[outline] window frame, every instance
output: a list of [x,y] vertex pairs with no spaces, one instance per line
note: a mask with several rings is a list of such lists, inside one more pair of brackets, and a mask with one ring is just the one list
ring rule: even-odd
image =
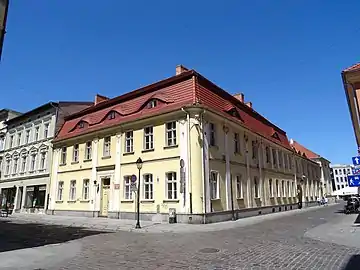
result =
[[[153,174],[149,173],[145,173],[147,174],[143,174],[143,200],[154,200],[154,187]],[[149,188],[147,192],[146,190],[146,187],[148,184]],[[148,178],[148,179],[145,178],[149,177]]]
[[[177,144],[177,122],[175,121],[165,122],[165,145],[168,147],[176,146]],[[175,125],[169,128],[168,126],[170,123],[170,125],[174,124]],[[169,133],[171,134],[172,138],[169,138]],[[169,141],[170,140],[172,141]]]
[[50,123],[44,123],[44,134],[43,132],[44,139],[47,139],[49,135],[49,129]]
[[90,198],[90,180],[88,179],[83,179],[82,197],[82,198],[84,201],[88,201]]
[[67,157],[67,147],[62,147],[61,150],[60,161],[60,165],[66,165]]
[[216,146],[216,124],[212,122],[210,122],[209,125],[209,146]]
[[[212,200],[216,200],[220,199],[220,190],[219,172],[214,170],[211,170],[209,175],[210,193],[210,199]],[[214,176],[215,173],[215,181],[214,180],[213,176]],[[214,194],[214,186],[215,188],[215,193],[217,194]],[[214,183],[214,181],[215,182],[215,186]]]
[[79,144],[75,144],[74,146],[73,144],[73,157],[72,162],[75,163],[79,162]]
[[111,136],[106,136],[108,137],[104,137],[103,142],[103,157],[111,157]]
[[13,170],[12,174],[17,174],[18,170],[18,165],[19,157],[17,157],[13,159]]
[[259,178],[258,176],[254,176],[254,198],[256,199],[260,199],[261,196],[259,188]]
[[70,181],[69,194],[69,201],[76,201],[76,180],[72,180]]
[[235,176],[236,192],[236,198],[239,199],[244,199],[244,192],[243,187],[242,174],[236,174]]
[[38,141],[39,140],[39,136],[40,126],[35,126],[34,129],[35,130],[34,137],[34,142]]
[[[154,127],[152,126],[147,126],[143,128],[143,149],[146,150],[153,150],[154,148]],[[147,133],[146,134],[146,129],[151,129],[151,132]],[[147,148],[147,144],[146,139],[149,138],[148,146]]]
[[[165,191],[166,193],[165,198],[168,200],[178,200],[178,187],[179,187],[177,179],[177,173],[174,171],[170,171],[165,173]],[[169,185],[171,185],[171,190],[169,190]],[[171,192],[171,196],[169,196],[169,192]],[[169,179],[169,177],[171,174],[171,179]]]
[[36,171],[36,164],[37,154],[35,153],[33,154],[31,154],[30,165],[30,172],[32,172]]
[[57,188],[57,198],[56,196],[57,201],[63,201],[63,197],[64,193],[63,194],[64,188],[64,181],[58,181]]
[[131,177],[133,176],[129,175],[125,175],[123,178],[124,184],[123,196],[124,200],[133,200],[132,195],[133,192],[131,190]]
[[21,157],[21,171],[19,172],[24,173],[26,172],[27,159],[27,155],[25,155]]
[[31,134],[31,129],[27,129],[25,132],[25,144],[28,144],[30,142]]
[[125,147],[124,152],[127,153],[133,153],[134,151],[134,143],[133,138],[134,140],[134,134],[133,130],[129,130],[125,132]]
[[271,179],[270,177],[268,181],[269,185],[269,192],[270,198],[274,198],[274,190],[272,177]]
[[88,161],[92,159],[92,141],[87,141],[85,144],[85,153],[84,160]]
[[41,152],[40,155],[40,163],[39,170],[45,170],[46,168],[46,161],[47,153],[45,152]]
[[234,132],[234,152],[235,154],[239,154],[241,153],[240,140],[240,134],[236,132]]

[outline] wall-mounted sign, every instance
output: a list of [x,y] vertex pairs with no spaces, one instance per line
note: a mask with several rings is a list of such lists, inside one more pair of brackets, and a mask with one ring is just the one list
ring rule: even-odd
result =
[[114,189],[120,189],[120,184],[114,184]]

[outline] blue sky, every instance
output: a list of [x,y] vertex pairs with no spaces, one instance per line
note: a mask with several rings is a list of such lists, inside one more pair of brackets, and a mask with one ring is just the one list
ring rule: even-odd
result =
[[231,93],[244,92],[246,100],[252,101],[255,109],[287,132],[289,139],[293,138],[312,150],[322,155],[335,163],[350,163],[352,155],[356,154],[356,146],[340,75],[341,70],[359,61],[360,28],[359,19],[360,1],[313,1],[309,0],[295,1],[286,0],[262,1],[223,1],[226,5],[218,1],[161,1],[77,0],[51,1],[47,0],[29,1],[12,0],[10,5],[7,31],[0,71],[1,93],[0,106],[24,112],[51,100],[93,100],[96,93],[112,97],[173,75],[177,64],[182,64],[199,72]]

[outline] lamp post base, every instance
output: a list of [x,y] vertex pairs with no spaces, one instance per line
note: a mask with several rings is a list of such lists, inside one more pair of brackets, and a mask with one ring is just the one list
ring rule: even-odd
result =
[[137,223],[135,227],[137,229],[141,229],[141,227],[139,223]]

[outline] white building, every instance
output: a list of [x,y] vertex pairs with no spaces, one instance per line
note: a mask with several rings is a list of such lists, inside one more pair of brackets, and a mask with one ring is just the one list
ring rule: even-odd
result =
[[331,165],[331,174],[333,183],[334,191],[336,191],[344,188],[348,186],[347,176],[350,175],[352,175],[352,168],[354,167],[353,165],[343,164],[333,164],[335,165]]

